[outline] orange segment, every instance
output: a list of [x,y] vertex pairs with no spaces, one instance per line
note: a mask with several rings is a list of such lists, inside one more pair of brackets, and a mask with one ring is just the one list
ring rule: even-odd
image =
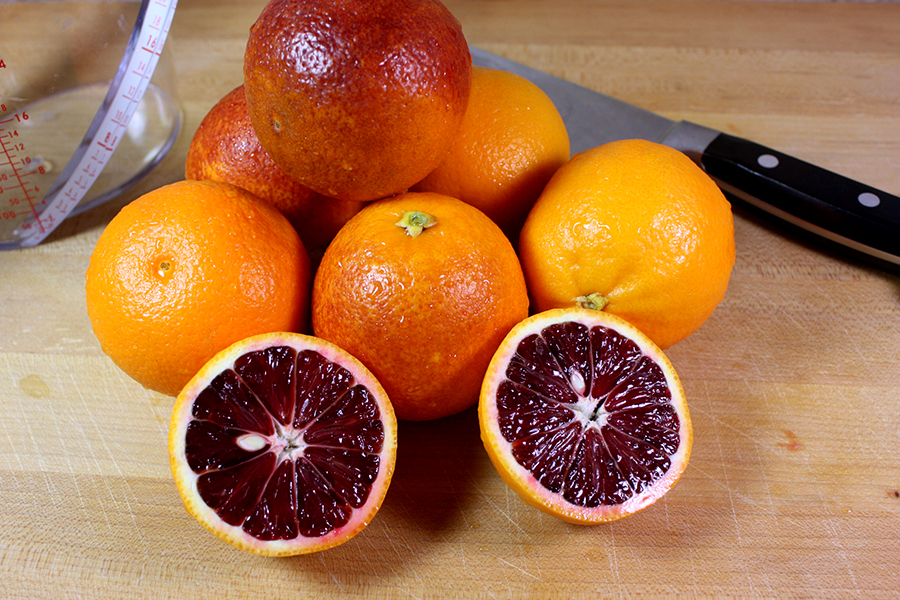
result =
[[314,552],[341,544],[360,532],[377,513],[390,483],[396,456],[396,421],[389,399],[379,383],[362,364],[334,344],[303,334],[273,333],[246,338],[218,354],[195,376],[178,397],[172,414],[168,447],[174,479],[188,512],[210,531],[233,546],[258,555],[283,556]]
[[575,308],[551,310],[529,317],[512,330],[496,352],[483,385],[479,405],[479,419],[484,446],[502,478],[526,503],[572,523],[593,524],[620,519],[651,505],[673,486],[688,464],[692,440],[691,422],[681,383],[668,358],[645,336],[619,317],[592,310]]

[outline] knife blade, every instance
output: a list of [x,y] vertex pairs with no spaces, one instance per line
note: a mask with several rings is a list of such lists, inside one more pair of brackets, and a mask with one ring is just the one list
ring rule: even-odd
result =
[[836,243],[858,256],[875,259],[876,264],[894,269],[900,265],[900,198],[759,144],[697,124],[685,121],[674,121],[609,96],[473,46],[471,50],[474,64],[509,71],[532,81],[550,97],[562,116],[568,130],[573,154],[615,140],[639,138],[661,143],[682,151],[707,172],[732,202],[739,201],[828,242]]

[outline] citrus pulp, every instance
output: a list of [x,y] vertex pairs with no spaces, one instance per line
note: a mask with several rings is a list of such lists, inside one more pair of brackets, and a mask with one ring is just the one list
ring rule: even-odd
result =
[[593,524],[620,519],[653,504],[674,485],[688,464],[692,441],[692,426],[683,390],[674,368],[659,348],[625,320],[603,312],[579,308],[554,309],[531,316],[511,330],[498,349],[489,366],[479,399],[479,420],[484,446],[502,478],[525,502],[568,522]]
[[396,456],[396,419],[383,388],[361,363],[333,344],[301,334],[273,333],[254,336],[240,341],[213,357],[178,395],[171,419],[168,448],[174,479],[187,511],[212,533],[237,548],[260,555],[281,556],[310,553],[342,544],[365,528],[380,508],[392,477]]

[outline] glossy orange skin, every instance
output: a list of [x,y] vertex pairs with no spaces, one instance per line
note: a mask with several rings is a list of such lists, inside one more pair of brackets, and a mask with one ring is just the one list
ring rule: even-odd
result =
[[185,167],[186,179],[223,181],[243,188],[271,203],[284,214],[296,229],[309,252],[320,254],[343,224],[363,207],[364,203],[339,200],[318,194],[287,175],[272,159],[261,145],[251,123],[243,84],[227,94],[211,108],[195,132],[188,150]]
[[515,74],[504,71],[475,66],[468,106],[458,134],[451,148],[439,166],[410,190],[445,194],[462,200],[480,209],[499,225],[512,240],[516,241],[530,209],[551,177],[570,158],[570,145],[565,123],[551,99],[535,84]]
[[165,186],[140,197],[122,209],[101,234],[85,274],[87,311],[95,334],[104,352],[126,373],[148,389],[175,396],[211,357],[231,344],[250,335],[275,331],[302,331],[306,324],[311,274],[309,258],[295,229],[273,206],[242,189],[223,182],[185,180]]
[[244,76],[250,115],[260,141],[279,166],[303,184],[320,193],[345,200],[368,201],[403,192],[434,169],[448,149],[465,111],[471,79],[471,57],[460,24],[441,3],[435,0],[271,0],[252,27],[244,56]]
[[530,212],[520,236],[519,253],[536,311],[580,305],[580,299],[597,293],[608,302],[602,309],[630,322],[664,350],[696,331],[710,317],[725,295],[736,256],[732,207],[714,181],[685,154],[662,144],[641,140],[620,140],[576,154],[555,173]]
[[[456,199],[432,193],[409,193],[372,203],[351,219],[335,238],[322,259],[313,284],[312,317],[314,334],[347,349],[372,371],[387,391],[399,420],[430,420],[460,412],[477,402],[481,382],[492,355],[508,331],[528,315],[528,302],[523,273],[511,244],[499,228],[480,211]],[[419,211],[432,215],[438,222],[414,238],[397,225],[405,211]]]

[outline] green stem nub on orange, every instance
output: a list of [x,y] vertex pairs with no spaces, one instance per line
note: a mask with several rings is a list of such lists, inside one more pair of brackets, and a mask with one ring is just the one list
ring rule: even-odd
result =
[[602,295],[596,292],[585,296],[580,296],[574,299],[577,305],[583,308],[594,310],[602,311],[608,303],[610,301]]
[[418,211],[407,211],[402,214],[400,221],[397,222],[396,225],[404,228],[409,236],[414,237],[418,236],[425,229],[437,224],[436,218],[430,214]]

